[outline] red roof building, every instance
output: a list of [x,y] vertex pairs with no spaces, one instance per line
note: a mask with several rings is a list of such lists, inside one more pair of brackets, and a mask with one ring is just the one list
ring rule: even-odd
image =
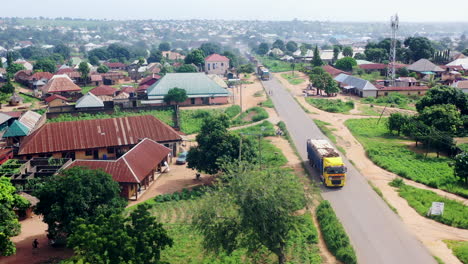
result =
[[115,70],[116,69],[124,69],[128,66],[124,64],[119,62],[111,63],[112,62],[107,62],[103,64],[105,65],[111,69]]
[[156,82],[160,79],[161,79],[161,76],[156,74],[153,74],[145,78],[140,81],[139,86],[145,85],[149,85],[150,86]]
[[229,62],[229,58],[225,57],[227,56],[220,55],[215,53],[216,54],[212,54],[205,58],[205,62]]
[[30,81],[41,80],[45,79],[46,80],[50,80],[54,75],[52,73],[46,72],[37,72],[30,76],[29,79]]
[[54,75],[49,81],[42,89],[43,95],[48,94],[52,94],[56,93],[64,95],[64,94],[69,93],[81,92],[81,88],[74,83],[67,75]]
[[386,96],[391,93],[399,93],[405,95],[417,95],[421,96],[425,94],[429,89],[429,87],[425,86],[393,86],[395,87],[389,86],[382,86],[378,85],[380,86],[375,86],[378,88],[377,93],[377,97],[382,96]]
[[118,90],[115,88],[108,86],[104,85],[100,85],[102,86],[99,86],[90,90],[91,93],[97,96],[115,96],[115,95]]
[[328,73],[334,77],[335,77],[342,73],[347,74],[349,75],[350,73],[333,67],[329,65],[325,65],[321,67]]
[[74,69],[72,68],[63,68],[65,69],[61,69],[56,72],[56,75],[60,75],[65,74],[70,72],[74,72]]
[[125,86],[127,87],[122,87],[120,91],[123,92],[127,93],[128,94],[135,93],[136,91],[134,87],[130,86]]
[[366,70],[382,70],[387,69],[387,65],[385,64],[374,63],[372,64],[362,64],[358,66],[360,68]]
[[129,199],[134,196],[138,200],[138,185],[139,185],[146,189],[154,179],[154,175],[161,167],[161,163],[167,161],[168,157],[172,150],[150,139],[146,138],[137,144],[130,150],[117,159],[115,160],[76,160],[70,164],[67,168],[78,167],[86,167],[95,170],[100,169],[109,174],[120,184],[122,188],[121,195]]
[[157,119],[154,116],[147,115],[143,116],[134,116],[119,118],[85,120],[51,123],[47,123],[28,136],[22,141],[18,152],[18,156],[23,157],[43,156],[66,157],[74,159],[103,159],[116,157],[125,152],[138,143],[140,139],[148,138],[163,144],[172,149],[175,155],[177,151],[178,143],[182,140],[181,136],[170,126]]
[[50,103],[52,101],[56,99],[65,100],[63,101],[68,101],[68,99],[60,95],[55,94],[53,95],[52,95],[48,97],[45,99],[44,99],[46,103]]

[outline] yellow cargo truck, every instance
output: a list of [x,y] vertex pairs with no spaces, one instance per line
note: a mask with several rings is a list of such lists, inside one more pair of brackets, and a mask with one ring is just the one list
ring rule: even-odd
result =
[[312,167],[316,167],[319,171],[321,179],[325,186],[330,187],[341,187],[345,185],[346,179],[346,175],[347,169],[342,159],[339,154],[331,144],[327,140],[317,139],[307,139],[307,150],[309,162]]

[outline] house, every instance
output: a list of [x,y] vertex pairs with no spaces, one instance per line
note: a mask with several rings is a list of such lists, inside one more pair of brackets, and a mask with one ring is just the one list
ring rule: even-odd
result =
[[364,70],[367,73],[377,72],[381,75],[385,75],[387,70],[387,64],[376,63],[373,63],[369,64],[364,64],[358,65],[359,68]]
[[58,107],[66,105],[68,105],[68,99],[60,95],[54,94],[45,99],[45,101],[49,107]]
[[30,70],[32,71],[34,67],[33,66],[30,62],[23,60],[19,59],[15,61],[12,63],[23,65],[26,70]]
[[110,96],[112,97],[116,95],[118,91],[116,88],[110,86],[102,85],[100,86],[99,86],[90,90],[91,93],[97,96]]
[[117,118],[72,121],[64,122],[46,123],[24,139],[21,143],[17,154],[20,159],[30,159],[33,157],[49,157],[62,158],[66,157],[74,159],[114,159],[118,158],[138,143],[139,139],[148,138],[153,140],[169,148],[172,152],[172,156],[176,156],[178,148],[182,138],[173,128],[152,116],[148,115],[142,116],[133,116]]
[[423,75],[438,74],[445,72],[443,71],[445,70],[426,59],[421,59],[408,66],[408,68],[407,68],[409,71],[418,73],[421,77]]
[[159,174],[161,170],[161,165],[168,161],[171,150],[151,139],[145,138],[116,160],[75,160],[68,166],[63,168],[84,167],[95,170],[100,169],[111,175],[114,180],[119,183],[121,190],[121,196],[130,199],[138,200],[138,195],[143,189],[147,189]]
[[343,74],[340,74],[334,78],[340,85],[340,86],[344,91],[352,93],[357,95],[361,97],[377,97],[377,90],[378,90],[373,84],[366,80],[342,73]]
[[52,73],[46,72],[37,72],[35,73],[29,77],[29,82],[28,86],[32,89],[35,90],[40,89],[54,76]]
[[[89,77],[89,81],[91,84],[92,85],[98,86],[103,85],[103,79],[101,75],[99,74],[91,74]],[[89,84],[88,82],[87,84]]]
[[186,90],[188,98],[185,102],[179,104],[182,105],[197,105],[224,104],[228,103],[230,94],[227,89],[223,88],[205,74],[203,73],[168,73],[157,82],[148,88],[147,91],[149,102],[145,103],[154,104],[163,104],[163,99],[170,89],[177,87]]
[[[464,57],[456,59],[455,60],[447,64],[445,65],[453,70],[461,71],[465,74],[468,74],[468,58]],[[453,68],[454,66],[458,66],[458,68]]]
[[350,73],[343,71],[339,69],[332,67],[334,66],[329,65],[326,65],[322,66],[323,69],[333,77],[335,77],[342,73],[345,74],[349,75]]
[[26,111],[20,116],[18,120],[14,120],[12,124],[11,124],[3,135],[3,138],[7,138],[7,145],[13,145],[20,142],[26,136],[33,132],[43,124],[44,124],[46,120],[45,115],[43,116],[33,111]]
[[461,80],[454,82],[452,85],[452,87],[455,87],[462,90],[464,93],[468,94],[468,80]]
[[22,70],[15,73],[14,79],[15,77],[15,81],[19,83],[27,86],[28,84],[29,86],[29,79],[32,74],[33,74],[31,70]]
[[75,70],[69,67],[67,68],[63,68],[59,69],[56,73],[56,75],[61,75],[66,74],[70,72],[74,72]]
[[77,85],[66,75],[54,75],[44,87],[42,87],[42,95],[44,96],[48,95],[57,94],[61,95],[65,97],[74,96],[75,98],[77,94],[81,94],[81,88]]
[[125,74],[121,72],[108,72],[101,74],[101,75],[103,79],[103,84],[106,85],[114,85],[118,83],[121,80],[125,79]]
[[185,58],[185,56],[180,54],[181,53],[169,51],[162,51],[162,56],[167,59],[170,60],[184,60]]
[[228,69],[229,69],[229,58],[226,57],[218,54],[213,54],[205,58],[205,72],[209,74],[215,74],[222,75],[226,74]]
[[12,106],[16,106],[23,103],[23,98],[16,93],[12,93],[14,94],[9,98],[9,105]]
[[220,86],[225,89],[229,88],[228,87],[227,83],[218,75],[214,74],[208,74],[207,76],[215,82]]
[[151,75],[147,77],[140,81],[139,86],[136,91],[140,94],[146,94],[148,88],[155,83],[162,77],[156,74],[151,74]]
[[110,70],[126,70],[127,66],[126,64],[119,62],[107,62],[102,64],[106,65]]
[[419,85],[419,82],[413,77],[400,77],[396,79],[395,80],[395,86],[403,86],[408,87],[415,86]]
[[447,68],[447,70],[443,72],[442,71],[441,77],[441,81],[442,81],[447,84],[450,84],[454,82],[455,80],[460,79],[461,79],[462,75],[460,72],[454,70],[450,70],[450,68]]
[[382,96],[386,96],[391,93],[399,93],[405,95],[419,95],[421,96],[426,94],[426,93],[429,89],[429,87],[425,86],[383,86],[381,87],[377,87],[378,89],[377,93],[377,97]]
[[19,220],[24,220],[24,219],[32,217],[34,208],[35,208],[39,201],[38,197],[37,199],[36,197],[24,192],[19,192],[18,195],[22,197],[28,201],[29,203],[29,207],[25,209],[20,209],[15,207],[14,210],[15,214],[18,216]]
[[272,54],[277,57],[285,55],[284,54],[284,53],[281,49],[277,48],[275,48],[271,49],[268,53],[268,55]]
[[[326,63],[330,63],[334,61],[334,54],[333,50],[322,50],[318,53],[320,53],[320,59]],[[340,52],[338,55],[337,59],[340,59],[344,57],[342,53]]]
[[0,131],[3,131],[11,125],[15,119],[14,120],[11,116],[4,113],[0,112]]
[[87,94],[78,99],[75,105],[75,108],[78,109],[102,108],[104,107],[104,103],[103,100],[102,100],[90,92],[87,93]]

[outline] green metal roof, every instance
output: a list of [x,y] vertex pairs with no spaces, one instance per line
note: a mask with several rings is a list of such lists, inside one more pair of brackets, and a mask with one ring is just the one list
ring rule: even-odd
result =
[[27,136],[29,133],[29,129],[19,121],[15,120],[5,133],[3,136],[5,138],[10,137]]
[[169,90],[175,87],[185,89],[189,98],[198,97],[221,96],[229,96],[227,89],[223,88],[205,74],[203,73],[168,73],[156,83],[152,85],[147,89],[148,93],[148,99],[158,99],[162,97],[167,94]]

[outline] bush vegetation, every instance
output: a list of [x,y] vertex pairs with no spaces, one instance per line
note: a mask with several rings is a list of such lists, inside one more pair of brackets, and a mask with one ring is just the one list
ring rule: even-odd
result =
[[240,125],[247,124],[251,122],[257,122],[268,118],[269,116],[265,109],[261,107],[256,106],[248,109],[244,112],[239,115],[238,117],[233,120],[233,124],[236,125]]
[[272,98],[268,98],[266,101],[259,103],[260,106],[270,108],[274,108],[274,105],[271,99]]
[[344,263],[351,264],[357,263],[357,258],[355,252],[345,231],[342,225],[339,221],[334,212],[329,202],[325,200],[319,204],[316,210],[317,219],[319,223],[320,229],[326,245],[329,250],[336,258]]
[[[421,215],[425,217],[430,218],[438,222],[458,228],[468,229],[468,207],[457,201],[445,198],[434,193],[433,191],[425,190],[406,185],[400,179],[390,185],[396,187],[400,196],[407,200],[408,204],[412,207]],[[427,215],[428,211],[432,205],[432,202],[445,202],[444,211],[443,215]]]
[[444,240],[444,241],[452,251],[455,256],[464,264],[468,264],[468,241],[458,241]]
[[408,104],[414,104],[416,100],[413,96],[408,96],[398,93],[394,92],[396,93],[391,93],[386,96],[382,96],[377,98],[370,97],[362,98],[361,101],[362,103],[378,105],[383,105],[383,106],[387,105],[390,107],[395,107],[404,109],[415,110],[415,106],[411,106]]
[[[278,60],[277,59],[266,56],[259,56],[260,60],[264,66],[268,68],[270,72],[281,72],[292,71],[291,63]],[[299,70],[303,67],[302,66],[301,64],[296,64],[295,66],[295,70]]]
[[334,131],[337,129],[327,127],[332,125],[331,124],[327,122],[322,121],[317,119],[313,119],[314,122],[322,132],[324,134],[334,143],[336,144],[337,142],[336,138],[332,131]]
[[287,80],[290,84],[294,85],[298,85],[304,82],[305,80],[299,77],[297,74],[293,75],[289,73],[284,73],[280,76]]
[[437,158],[435,157],[426,157],[409,149],[406,144],[408,141],[403,138],[389,133],[386,127],[387,118],[383,118],[378,125],[376,119],[371,118],[367,119],[351,119],[346,121],[345,124],[364,147],[369,158],[377,165],[385,169],[401,176],[427,185],[435,188],[439,188],[468,198],[468,190],[454,175],[453,169],[450,165],[451,159],[444,157]]
[[305,98],[308,103],[317,108],[327,112],[338,113],[347,113],[351,110],[354,109],[354,102],[350,101],[345,102],[340,99],[323,99],[309,98]]

